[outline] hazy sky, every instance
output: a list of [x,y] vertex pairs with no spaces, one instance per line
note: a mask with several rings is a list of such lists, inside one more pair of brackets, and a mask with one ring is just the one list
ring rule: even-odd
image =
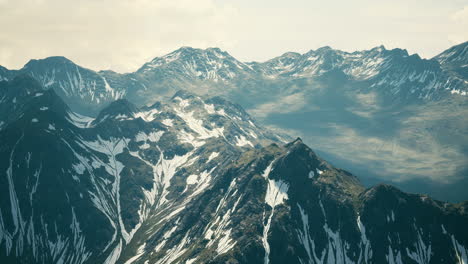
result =
[[100,0],[0,0],[0,64],[11,69],[21,68],[29,59],[58,55],[66,56],[82,66],[97,70],[110,69],[120,72],[134,71],[146,61],[170,52],[182,46],[203,47],[220,47],[242,61],[263,61],[289,51],[305,52],[326,45],[347,51],[366,49],[382,44],[389,48],[399,47],[408,49],[409,53],[418,53],[423,57],[431,57],[452,45],[468,40],[468,0],[321,0],[287,0]]

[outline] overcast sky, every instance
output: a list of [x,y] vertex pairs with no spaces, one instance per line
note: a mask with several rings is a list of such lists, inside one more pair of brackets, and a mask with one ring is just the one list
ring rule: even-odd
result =
[[58,55],[63,55],[81,65],[95,70],[110,69],[120,72],[134,71],[146,61],[170,52],[182,46],[190,46],[199,48],[220,47],[242,61],[263,61],[289,51],[304,52],[327,45],[337,49],[348,51],[367,49],[382,44],[389,48],[405,48],[411,53],[419,53],[422,57],[429,58],[455,44],[468,40],[468,0],[321,0],[167,0],[0,0],[0,64],[11,69],[21,68],[29,59]]

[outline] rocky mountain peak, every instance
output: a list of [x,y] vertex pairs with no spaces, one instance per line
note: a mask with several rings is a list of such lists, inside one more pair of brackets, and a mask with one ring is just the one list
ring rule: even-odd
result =
[[200,59],[201,60],[219,61],[228,60],[236,60],[228,53],[218,48],[212,48],[202,49],[184,46],[168,54],[161,57],[157,57],[153,59],[150,63],[146,63],[148,67],[156,67],[163,66],[168,64],[177,62],[179,63],[190,62],[201,63]]
[[[295,192],[302,193],[297,195],[302,196],[314,189],[318,190],[329,197],[338,200],[342,199],[351,200],[356,199],[360,193],[365,189],[355,176],[343,170],[334,167],[316,155],[312,149],[303,143],[301,139],[297,139],[282,146],[275,144],[270,145],[253,153],[247,153],[246,157],[256,157],[265,168],[261,175],[268,175],[269,179],[286,184],[291,192]],[[246,159],[246,164],[250,159]]]
[[301,138],[299,137],[298,136],[295,140],[285,145],[286,148],[293,147],[297,144],[299,147],[302,143],[303,145],[303,142]]
[[387,184],[378,184],[362,193],[362,196],[366,198],[367,199],[374,199],[377,197],[385,197],[387,198],[392,197],[396,198],[400,197],[405,194],[394,186]]
[[286,52],[280,56],[273,59],[271,60],[280,60],[286,62],[288,60],[290,61],[295,60],[301,57],[301,54],[296,52]]
[[371,51],[373,51],[382,52],[387,50],[384,45],[381,45],[377,46],[371,49]]
[[42,59],[33,59],[26,63],[24,67],[23,68],[29,69],[33,69],[39,67],[57,67],[72,66],[77,65],[69,59],[63,56],[52,56]]
[[332,51],[337,51],[335,50],[329,46],[324,46],[322,47],[321,47],[315,50],[316,53],[326,53]]
[[408,57],[409,55],[408,51],[406,49],[394,48],[395,49],[387,50],[386,51],[386,52],[394,56],[402,57],[405,58],[403,57]]
[[[434,57],[433,60],[437,61],[446,69],[451,73],[464,81],[465,85],[468,83],[468,41],[457,45],[449,49]],[[463,94],[463,91],[454,91],[458,94]]]
[[457,63],[461,63],[468,64],[468,41],[461,43],[450,48],[437,55],[432,59],[434,59],[438,61],[442,64]]
[[225,82],[246,74],[251,70],[249,66],[237,60],[226,52],[216,48],[199,49],[188,47],[183,47],[164,56],[155,58],[141,67],[137,72],[144,75],[145,78],[159,78],[172,76],[179,79],[190,78],[194,78],[200,80],[208,80],[216,82]]

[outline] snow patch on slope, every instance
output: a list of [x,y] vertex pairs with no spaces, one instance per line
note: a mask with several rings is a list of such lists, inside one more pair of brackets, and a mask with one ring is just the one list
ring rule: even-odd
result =
[[[268,184],[266,193],[265,198],[265,203],[269,205],[272,208],[266,224],[264,227],[262,241],[265,251],[264,263],[268,264],[269,262],[270,247],[268,241],[268,234],[271,224],[272,219],[275,211],[275,207],[281,204],[288,199],[287,193],[289,186],[288,184],[281,180],[276,181],[268,178],[272,170],[273,164],[276,160],[274,160],[268,165],[263,174],[263,177],[267,180]],[[264,216],[265,218],[265,211]]]

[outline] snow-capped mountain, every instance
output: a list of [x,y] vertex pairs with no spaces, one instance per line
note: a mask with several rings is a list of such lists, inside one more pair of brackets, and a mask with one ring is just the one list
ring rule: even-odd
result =
[[455,91],[466,91],[468,87],[464,81],[449,73],[435,59],[431,60],[422,59],[416,54],[410,56],[406,50],[399,49],[387,50],[382,46],[369,50],[350,53],[325,47],[302,54],[290,52],[266,62],[241,63],[227,53],[215,48],[203,50],[184,47],[165,56],[156,58],[139,69],[136,73],[151,91],[166,92],[171,93],[183,87],[189,87],[199,93],[213,93],[222,94],[237,99],[239,93],[245,93],[249,90],[257,90],[263,86],[290,85],[302,79],[315,79],[327,74],[343,73],[353,85],[361,87],[358,91],[376,91],[393,100],[405,102],[416,100],[438,100],[448,96]]
[[184,91],[177,92],[170,100],[139,108],[124,99],[113,102],[92,119],[73,112],[52,89],[44,91],[38,82],[28,76],[20,76],[9,82],[1,82],[0,89],[3,107],[15,107],[14,114],[0,112],[2,144],[0,148],[0,262],[5,263],[429,263],[463,263],[467,262],[468,234],[464,227],[468,222],[467,205],[438,202],[426,196],[406,194],[386,184],[366,190],[355,176],[333,166],[320,158],[299,139],[287,144],[283,143],[281,138],[258,125],[241,107],[218,97],[206,98]]
[[463,66],[467,64],[468,64],[468,41],[463,43],[462,43],[452,47],[438,55],[433,59],[435,59],[441,63],[443,65],[456,63],[461,65],[459,66]]
[[98,110],[97,106],[105,105],[113,101],[124,97],[127,91],[123,87],[115,88],[111,86],[104,76],[93,71],[79,66],[64,57],[50,57],[42,60],[31,60],[18,72],[21,74],[28,74],[36,79],[47,89],[53,88],[59,96],[65,99],[67,103],[71,104],[78,109],[85,112],[88,107],[95,111]]
[[350,53],[325,47],[302,54],[294,53],[288,53],[263,63],[256,63],[250,64],[256,69],[261,72],[268,78],[312,78],[336,71],[344,73],[351,81],[364,82],[368,89],[378,89],[385,93],[402,97],[415,97],[425,99],[438,99],[444,93],[455,90],[459,87],[465,87],[464,82],[456,78],[451,78],[440,66],[435,60],[428,60],[422,59],[416,54],[410,56],[406,50],[397,49],[387,50],[382,46],[369,50]]
[[237,60],[228,53],[217,48],[199,49],[188,47],[183,47],[175,51],[162,57],[158,57],[143,65],[137,72],[147,78],[158,80],[166,78],[183,79],[188,79],[190,80],[195,78],[203,80],[220,81],[226,81],[241,77],[245,77],[247,73],[254,73],[252,69],[248,65]]
[[270,78],[301,78],[318,76],[330,71],[337,70],[341,70],[347,74],[352,78],[358,80],[365,80],[370,78],[379,73],[386,63],[384,62],[387,57],[384,53],[384,47],[378,47],[368,51],[349,53],[333,49],[327,46],[316,50],[312,50],[303,54],[289,52],[263,63],[252,63],[253,66]]
[[[466,85],[468,82],[468,42],[464,42],[449,49],[436,56],[435,59],[447,70],[452,73],[457,77],[463,79]],[[452,92],[457,94],[461,93],[466,95],[466,90],[452,90]]]
[[231,92],[238,93],[242,85],[247,80],[254,80],[258,77],[256,72],[247,64],[239,61],[233,57],[228,53],[217,48],[199,49],[187,47],[183,47],[162,57],[157,57],[145,64],[132,75],[144,85],[145,89],[137,89],[129,95],[129,99],[139,104],[148,104],[155,100],[160,100],[171,96],[177,91],[181,89],[189,90],[204,95],[225,95]]
[[134,80],[125,76],[127,75],[114,74],[110,71],[100,72],[96,72],[77,65],[68,59],[63,57],[50,57],[45,59],[29,61],[22,69],[14,71],[10,71],[4,68],[0,68],[0,80],[12,80],[15,76],[22,75],[28,75],[38,80],[45,90],[52,89],[68,104],[76,111],[86,114],[94,114],[113,101],[126,97],[127,91],[140,84]]

